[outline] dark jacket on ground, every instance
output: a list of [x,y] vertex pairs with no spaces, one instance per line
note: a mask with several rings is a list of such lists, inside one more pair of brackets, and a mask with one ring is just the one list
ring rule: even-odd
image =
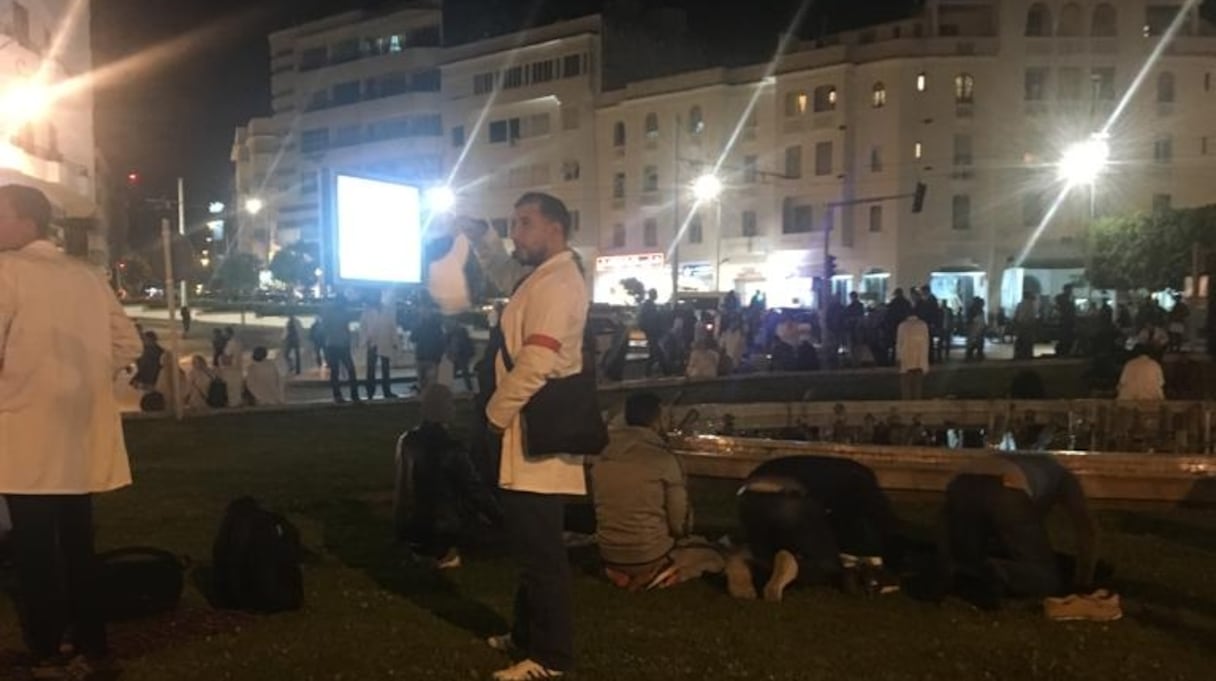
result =
[[484,484],[464,446],[452,437],[442,425],[424,422],[420,427],[403,435],[398,444],[397,479],[394,501],[394,529],[398,539],[427,544],[439,538],[459,535],[467,520],[478,512],[496,524],[501,518],[501,511],[490,487]]

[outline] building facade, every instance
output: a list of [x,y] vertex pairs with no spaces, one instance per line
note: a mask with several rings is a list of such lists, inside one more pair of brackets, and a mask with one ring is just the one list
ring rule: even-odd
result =
[[92,64],[89,3],[66,0],[19,1],[0,0],[0,131],[0,183],[26,184],[44,190],[54,205],[59,240],[69,253],[104,266],[108,258],[107,236],[97,208],[92,89],[87,80]]
[[[437,69],[435,88],[390,102],[383,115],[433,116],[400,142],[376,139],[369,101],[305,111],[309,103],[338,94],[337,68],[364,68],[360,62],[300,71],[351,36],[388,35],[439,20],[439,11],[411,10],[379,17],[347,15],[275,35],[275,124],[282,142],[272,175],[283,178],[272,244],[316,233],[318,208],[285,213],[287,206],[315,206],[307,176],[320,168],[407,158],[418,165],[388,171],[426,181],[450,182],[460,195],[461,210],[487,218],[504,235],[512,199],[527,190],[545,190],[564,198],[579,217],[576,244],[594,266],[596,300],[623,303],[629,278],[668,296],[672,289],[766,293],[771,304],[806,305],[854,291],[881,301],[897,287],[927,284],[956,307],[975,296],[1009,309],[1027,288],[1050,294],[1083,275],[1087,226],[1092,216],[1216,202],[1216,92],[1216,31],[1193,10],[1175,22],[1184,0],[1078,1],[929,0],[916,17],[786,46],[771,62],[736,68],[689,69],[659,78],[621,77],[616,64],[645,62],[638,45],[613,53],[610,22],[595,16],[447,49],[412,46],[375,58],[400,71]],[[1105,132],[1111,160],[1096,182],[1064,190],[1057,163],[1068,146]],[[692,184],[708,173],[724,186],[715,198],[695,195]],[[916,185],[927,187],[922,211],[912,211]],[[1179,29],[1158,51],[1172,23]],[[372,73],[360,71],[362,94]],[[351,99],[356,88],[346,85],[341,100]]]

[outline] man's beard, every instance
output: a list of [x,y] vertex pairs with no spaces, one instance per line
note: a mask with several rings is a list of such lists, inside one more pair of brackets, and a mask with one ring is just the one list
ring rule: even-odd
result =
[[536,267],[540,265],[543,260],[533,254],[526,253],[523,249],[517,247],[512,254],[515,259],[524,266],[531,267]]

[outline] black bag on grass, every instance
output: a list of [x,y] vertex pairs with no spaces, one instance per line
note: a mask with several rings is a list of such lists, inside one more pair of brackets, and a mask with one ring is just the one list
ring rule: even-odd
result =
[[184,588],[185,563],[172,553],[152,547],[128,547],[101,553],[97,557],[99,587],[98,591],[99,607],[106,620],[127,620],[153,616],[173,611],[177,608]]
[[300,563],[303,553],[297,529],[281,515],[264,509],[252,498],[244,497],[229,503],[213,547],[214,591],[215,605],[222,608],[271,613],[300,609],[303,601],[303,589]]
[[205,397],[205,401],[208,406],[212,408],[223,408],[228,406],[228,399],[227,384],[221,379],[217,378],[213,378],[209,384],[207,393]]

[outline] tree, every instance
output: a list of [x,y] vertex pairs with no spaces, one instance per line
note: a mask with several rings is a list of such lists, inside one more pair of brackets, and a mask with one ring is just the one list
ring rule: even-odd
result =
[[119,260],[116,265],[117,270],[116,283],[131,296],[142,296],[144,288],[149,284],[156,281],[155,276],[149,263],[140,254],[128,253]]
[[1194,246],[1210,249],[1216,246],[1216,204],[1193,209],[1161,210],[1149,214],[1139,213],[1103,219],[1092,225],[1090,237],[1090,264],[1086,277],[1094,287],[1120,290],[1182,288],[1185,277],[1191,273]]
[[317,243],[300,241],[289,245],[278,251],[271,260],[269,268],[274,279],[293,289],[312,286],[317,282],[316,272],[319,261],[319,247]]
[[217,269],[212,282],[212,288],[229,295],[242,298],[250,296],[258,288],[261,262],[255,255],[246,253],[235,253],[226,257]]

